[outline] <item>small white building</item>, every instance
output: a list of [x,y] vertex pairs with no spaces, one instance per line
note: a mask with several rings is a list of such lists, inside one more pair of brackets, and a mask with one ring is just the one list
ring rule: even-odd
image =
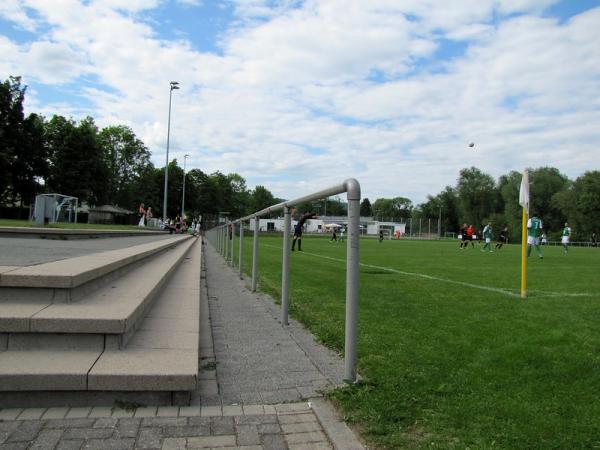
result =
[[[271,219],[259,218],[259,232],[283,232],[284,228],[284,218],[280,217],[280,218]],[[316,233],[324,231],[324,221],[320,219],[309,219],[305,222],[304,231],[310,233]],[[254,220],[249,220],[250,230],[254,231]],[[298,221],[292,219],[292,231],[298,222]]]
[[388,222],[371,221],[367,223],[367,235],[378,235],[380,230],[388,230],[393,236],[399,231],[401,235],[405,235],[406,223]]
[[[309,233],[330,233],[332,228],[330,225],[335,224],[346,229],[347,225],[347,217],[321,217],[317,219],[308,219],[305,223],[304,232]],[[385,222],[374,221],[370,218],[361,218],[361,233],[365,233],[369,235],[378,235],[381,229],[388,230],[394,235],[398,230],[404,236],[406,225],[405,223]],[[273,219],[259,218],[259,232],[283,232],[284,228],[284,218],[280,217]],[[249,220],[250,230],[254,231],[254,220]],[[292,219],[292,232],[298,221]]]

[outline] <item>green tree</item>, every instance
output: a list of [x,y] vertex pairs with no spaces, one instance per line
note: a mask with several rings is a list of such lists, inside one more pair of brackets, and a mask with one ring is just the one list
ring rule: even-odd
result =
[[498,185],[498,189],[501,200],[502,207],[498,208],[500,215],[494,220],[495,224],[495,229],[499,229],[506,224],[508,227],[508,236],[509,242],[521,242],[522,212],[522,208],[519,204],[519,193],[522,174],[516,171],[511,171],[509,174],[503,175],[499,178]]
[[489,218],[491,214],[495,213],[498,197],[494,179],[489,175],[482,172],[475,167],[467,168],[461,170],[457,184],[457,191],[459,198],[460,213],[462,218],[461,221],[470,223],[477,229],[481,227],[484,221]]
[[554,196],[555,203],[561,208],[562,215],[572,226],[574,240],[584,241],[588,241],[593,231],[600,232],[600,171],[589,171],[577,178],[569,188],[558,193]]
[[204,214],[205,208],[201,201],[202,198],[203,186],[207,177],[200,169],[193,169],[186,173],[186,196],[185,201],[186,215],[190,217],[197,217]]
[[107,195],[109,203],[130,208],[137,200],[134,195],[135,185],[150,162],[150,152],[141,140],[137,138],[131,128],[122,125],[106,127],[100,131],[98,138],[109,174]]
[[50,153],[50,167],[48,181],[51,190],[63,194],[78,197],[80,202],[85,200],[92,205],[102,204],[108,202],[109,171],[103,151],[98,139],[98,130],[92,118],[88,117],[77,124],[71,119],[66,119],[61,116],[54,116],[48,123],[46,129]]
[[370,202],[368,198],[364,198],[361,202],[360,207],[360,216],[364,217],[368,217],[372,216],[372,207]]
[[230,201],[231,205],[230,211],[232,214],[231,218],[242,217],[250,213],[250,193],[247,188],[245,179],[237,173],[227,174],[226,179],[229,184],[228,190],[231,197]]
[[26,87],[21,87],[21,77],[11,77],[0,84],[0,201],[5,201],[11,190],[11,184],[13,169],[13,164],[17,156],[18,149],[21,144],[23,132],[22,133],[24,119],[23,106],[23,102],[25,95]]
[[259,211],[275,204],[275,199],[271,192],[263,186],[259,185],[258,184],[250,194],[250,205],[251,205],[249,213]]
[[557,239],[559,234],[562,230],[564,223],[567,218],[563,213],[558,202],[556,195],[568,189],[570,185],[568,178],[560,173],[558,169],[549,167],[536,168],[530,171],[530,209],[543,220],[544,228],[548,234],[552,233],[552,238]]
[[29,204],[34,199],[36,194],[42,191],[41,180],[47,176],[48,172],[48,148],[45,137],[45,122],[43,117],[35,114],[31,114],[23,121],[20,145],[16,147],[14,153],[15,157],[11,166],[11,175],[12,193],[13,199],[20,199],[21,207],[25,203]]
[[426,203],[419,205],[422,216],[428,218],[439,218],[441,215],[441,230],[442,234],[447,231],[457,232],[460,228],[458,212],[458,198],[455,189],[447,185],[446,188],[440,193],[435,196],[429,195]]
[[404,219],[411,217],[413,206],[412,202],[410,199],[403,197],[396,197],[391,199],[381,198],[375,201],[372,206],[372,211],[373,215],[376,219],[390,221]]
[[139,204],[143,202],[147,207],[151,207],[154,212],[154,217],[162,217],[162,211],[164,184],[164,168],[158,169],[150,163],[141,170],[138,178],[132,183],[131,190],[132,201],[128,203],[123,203],[121,206],[136,212]]

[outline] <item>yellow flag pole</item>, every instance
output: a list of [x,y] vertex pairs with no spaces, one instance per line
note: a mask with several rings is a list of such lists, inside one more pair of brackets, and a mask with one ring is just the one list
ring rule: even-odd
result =
[[528,216],[527,211],[524,207],[523,210],[522,233],[521,269],[521,298],[527,298],[527,226]]

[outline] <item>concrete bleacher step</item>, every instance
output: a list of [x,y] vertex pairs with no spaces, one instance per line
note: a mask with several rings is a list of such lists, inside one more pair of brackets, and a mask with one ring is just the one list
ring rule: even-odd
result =
[[133,269],[145,260],[192,237],[186,234],[130,247],[60,260],[42,264],[20,267],[3,267],[0,271],[0,302],[7,300],[17,300],[27,302],[43,301],[52,303],[77,301],[92,292],[118,278],[128,271]]
[[6,403],[4,394],[34,391],[48,393],[54,391],[92,392],[170,391],[174,392],[195,390],[197,384],[198,358],[201,242],[192,239],[164,252],[113,282],[74,303],[46,303],[42,309],[27,317],[8,319],[2,316],[2,306],[11,302],[0,301],[0,335],[0,404]]
[[[43,296],[39,298],[5,298],[0,300],[0,333],[76,333],[123,334],[130,330],[153,297],[188,250],[193,241],[188,238],[184,240],[169,241],[169,244],[160,246],[162,251],[159,255],[156,251],[149,254],[158,257],[150,258],[147,252],[147,245],[131,247],[125,255],[119,250],[119,254],[123,257],[118,266],[124,267],[122,259],[135,262],[135,269],[121,272],[121,276],[93,291],[79,301],[70,303],[54,302]],[[99,277],[106,273],[106,267],[100,265],[109,258],[114,265],[115,257],[114,252],[104,252],[113,254],[107,257],[102,254],[86,256],[85,270],[92,266],[96,266]],[[56,270],[54,262],[36,266],[38,273],[45,269]],[[147,256],[143,261],[138,256],[138,251]],[[14,282],[19,277],[14,277],[5,283]],[[46,279],[56,280],[58,276]],[[0,286],[0,292],[7,288]],[[92,261],[96,256],[99,261]],[[82,258],[72,258],[77,261]],[[72,274],[66,274],[67,279]],[[36,339],[34,334],[30,339]]]

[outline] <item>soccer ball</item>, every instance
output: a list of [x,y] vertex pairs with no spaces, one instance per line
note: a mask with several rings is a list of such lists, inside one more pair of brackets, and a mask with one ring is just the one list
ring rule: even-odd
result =
[[472,142],[467,145],[472,148],[473,148],[475,144],[473,143],[475,142]]

